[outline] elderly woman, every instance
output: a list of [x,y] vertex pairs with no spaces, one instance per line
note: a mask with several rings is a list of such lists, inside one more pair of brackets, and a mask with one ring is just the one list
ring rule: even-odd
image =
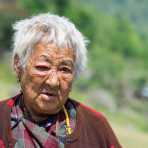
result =
[[69,93],[72,87],[72,84],[75,79],[85,67],[86,59],[86,44],[87,42],[83,36],[68,19],[47,13],[45,14],[41,14],[37,16],[17,22],[14,26],[15,33],[14,35],[13,66],[15,71],[21,88],[21,93],[10,99],[0,103],[0,117],[1,121],[0,128],[0,148],[10,148],[12,147],[17,148],[88,148],[121,148],[115,135],[105,117],[101,114],[69,98]]

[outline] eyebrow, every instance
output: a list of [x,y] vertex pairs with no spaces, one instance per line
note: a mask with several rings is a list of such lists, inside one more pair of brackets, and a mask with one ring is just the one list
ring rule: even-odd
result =
[[72,60],[68,59],[64,59],[61,63],[62,66],[62,64],[65,65],[70,66],[74,66],[74,62]]
[[[74,64],[73,60],[72,60],[69,58],[64,58],[61,62],[61,64],[64,64],[70,66],[68,65],[73,66],[74,66]],[[52,60],[47,56],[49,55],[42,55],[38,58],[40,58],[50,63],[52,63]]]
[[39,59],[42,59],[48,62],[52,62],[51,61],[47,55],[43,55],[39,56]]

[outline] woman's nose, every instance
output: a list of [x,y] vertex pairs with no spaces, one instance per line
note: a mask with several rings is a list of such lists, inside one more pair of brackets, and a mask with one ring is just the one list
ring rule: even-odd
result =
[[54,88],[58,88],[59,86],[59,77],[57,71],[53,70],[51,71],[50,71],[48,75],[46,80],[46,84],[50,85],[50,87]]

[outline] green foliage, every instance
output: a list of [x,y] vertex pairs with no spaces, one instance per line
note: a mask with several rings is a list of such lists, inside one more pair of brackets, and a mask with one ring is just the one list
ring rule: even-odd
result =
[[0,12],[0,17],[1,21],[0,26],[0,48],[6,50],[10,50],[11,45],[12,29],[11,24],[12,26],[12,24],[17,18],[16,16],[11,14],[2,12],[1,14]]
[[[122,11],[120,11],[114,15],[109,15],[103,11],[110,12],[115,9],[117,12],[117,7],[122,4],[125,8],[128,2],[109,0],[105,0],[104,2],[100,2],[101,9],[99,10],[89,3],[84,4],[82,0],[81,1],[75,0],[76,1],[68,0],[19,0],[18,3],[19,8],[24,12],[24,15],[9,15],[4,14],[0,15],[2,22],[0,25],[0,32],[1,30],[0,39],[0,47],[9,49],[11,43],[10,37],[12,34],[11,24],[17,19],[24,16],[31,15],[41,12],[45,12],[49,11],[55,13],[66,16],[75,23],[77,28],[87,37],[90,42],[88,47],[89,65],[89,69],[85,73],[86,76],[80,79],[78,83],[77,82],[78,87],[85,90],[92,86],[98,87],[103,87],[107,89],[112,91],[119,92],[119,96],[123,93],[120,86],[124,85],[123,82],[126,81],[127,85],[131,86],[131,91],[133,92],[141,88],[141,80],[147,81],[147,75],[146,77],[148,62],[147,53],[148,51],[146,50],[148,46],[147,41],[148,40],[147,36],[142,36],[136,31],[134,23],[133,25],[126,16],[126,14],[122,16]],[[129,72],[133,73],[134,77],[129,77]],[[106,10],[108,6],[113,9]],[[98,1],[92,1],[96,4],[98,4]],[[135,71],[142,71],[138,72]]]
[[48,11],[48,9],[51,9],[53,11],[55,10],[53,2],[53,0],[18,0],[18,3],[22,10],[23,8],[27,14],[28,15],[36,14],[41,12]]

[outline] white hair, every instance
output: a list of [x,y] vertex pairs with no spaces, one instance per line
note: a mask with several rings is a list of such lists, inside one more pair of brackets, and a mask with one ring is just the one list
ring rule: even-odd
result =
[[33,17],[16,22],[13,26],[14,31],[14,36],[13,40],[14,44],[13,49],[13,57],[12,62],[14,63],[15,54],[16,56],[17,54],[20,60],[20,64],[24,67],[25,67],[28,59],[34,49],[33,48],[36,43],[40,41],[45,37],[48,42],[51,42],[55,44],[59,47],[67,47],[67,46],[73,49],[75,53],[76,57],[75,64],[76,75],[77,75],[82,71],[83,71],[86,65],[87,57],[87,51],[86,47],[88,42],[85,38],[79,31],[72,22],[70,22],[67,18],[52,14],[48,13],[44,13]]

